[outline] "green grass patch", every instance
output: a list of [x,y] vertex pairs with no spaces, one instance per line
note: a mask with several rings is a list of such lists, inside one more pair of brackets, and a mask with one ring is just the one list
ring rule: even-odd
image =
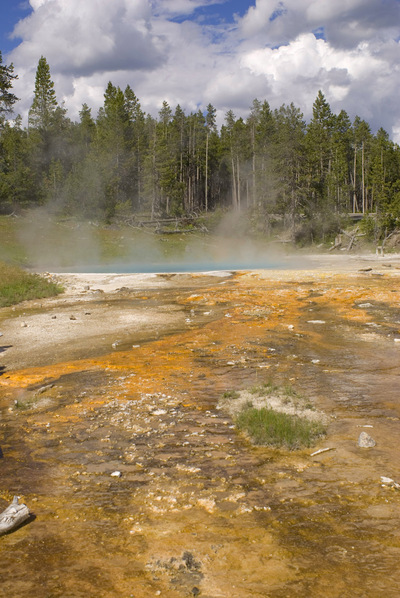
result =
[[225,391],[222,396],[225,399],[238,399],[240,396],[239,392],[238,392],[234,390],[228,390],[230,391]]
[[62,288],[57,284],[50,282],[38,275],[29,273],[18,267],[7,264],[0,261],[0,307],[4,307],[16,304],[22,301],[32,299],[38,299],[57,295],[62,292]]
[[253,386],[253,387],[249,389],[250,394],[251,394],[257,397],[267,397],[267,396],[280,391],[282,389],[277,385],[270,381],[269,381],[257,386]]
[[239,430],[246,432],[254,443],[258,445],[265,445],[277,447],[285,447],[292,450],[312,446],[318,438],[326,434],[326,428],[319,422],[315,421],[311,421],[305,418],[294,415],[290,415],[266,408],[257,409],[248,404],[238,415],[236,421],[236,425]]

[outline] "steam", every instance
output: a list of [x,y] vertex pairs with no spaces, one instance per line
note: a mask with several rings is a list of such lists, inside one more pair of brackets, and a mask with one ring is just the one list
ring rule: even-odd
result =
[[30,268],[39,271],[90,272],[163,272],[253,269],[263,268],[280,267],[283,255],[274,244],[251,238],[249,232],[249,224],[246,212],[231,212],[224,217],[213,234],[205,234],[201,232],[176,234],[164,236],[137,229],[100,226],[93,222],[69,219],[59,220],[43,208],[39,208],[30,212],[27,217],[21,218],[18,234],[19,240],[25,249],[25,262]]

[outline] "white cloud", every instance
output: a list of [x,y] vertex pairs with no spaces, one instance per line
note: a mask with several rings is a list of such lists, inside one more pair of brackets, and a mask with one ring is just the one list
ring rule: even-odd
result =
[[151,8],[147,0],[115,0],[108,2],[97,0],[32,0],[32,4],[38,4],[33,13],[16,26],[14,34],[24,40],[13,53],[15,62],[27,62],[34,57],[38,60],[43,53],[48,61],[57,71],[77,75],[90,75],[94,72],[126,68],[133,70],[154,68],[162,62],[162,40],[157,39],[151,31]]
[[[267,99],[273,108],[293,101],[309,117],[316,94],[321,88],[335,112],[345,108],[353,118],[356,114],[369,121],[373,128],[382,126],[394,135],[400,128],[400,116],[397,100],[400,84],[399,1],[393,0],[258,0],[243,17],[226,24],[204,26],[194,18],[196,7],[223,4],[222,0],[30,0],[34,12],[17,24],[15,32],[23,41],[7,58],[14,63],[19,79],[15,86],[15,94],[24,99],[16,109],[25,115],[32,101],[36,67],[41,54],[48,59],[59,102],[64,99],[70,118],[76,118],[83,102],[93,107],[93,115],[102,103],[105,88],[109,80],[123,88],[129,83],[146,111],[156,114],[165,98],[173,109],[178,103],[187,111],[202,109],[210,102],[217,107],[219,118],[230,108],[239,116],[246,116],[254,98]],[[313,32],[319,31],[324,39],[317,39]]]
[[256,4],[250,8],[242,20],[241,25],[243,33],[246,37],[252,37],[257,44],[261,41],[270,46],[285,44],[296,38],[301,34],[322,28],[329,42],[335,46],[349,48],[357,46],[360,42],[377,35],[386,39],[398,35],[400,19],[400,3],[396,0],[256,0]]
[[[292,43],[275,49],[265,48],[246,52],[242,58],[242,65],[257,75],[263,75],[269,82],[274,100],[280,103],[287,102],[292,98],[308,118],[318,90],[322,88],[333,110],[338,113],[343,107],[353,115],[358,114],[362,117],[376,122],[379,114],[381,125],[390,129],[394,111],[398,111],[393,100],[396,88],[400,82],[400,70],[385,59],[385,47],[378,48],[365,42],[352,50],[336,49],[327,42],[309,33],[299,35]],[[393,105],[393,112],[387,110],[390,100]],[[400,46],[397,42],[397,54],[400,59]],[[392,53],[396,50],[390,43]]]

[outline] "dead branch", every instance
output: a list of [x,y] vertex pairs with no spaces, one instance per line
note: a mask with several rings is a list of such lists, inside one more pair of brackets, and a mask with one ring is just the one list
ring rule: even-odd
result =
[[342,236],[340,233],[335,239],[335,244],[328,250],[330,251],[334,251],[332,250],[339,249],[342,245]]

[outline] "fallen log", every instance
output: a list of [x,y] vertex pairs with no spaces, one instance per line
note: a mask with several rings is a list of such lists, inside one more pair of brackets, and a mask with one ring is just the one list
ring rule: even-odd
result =
[[14,496],[13,501],[0,515],[0,535],[4,534],[11,531],[19,526],[30,517],[30,512],[28,508],[25,504],[18,504],[19,497]]

